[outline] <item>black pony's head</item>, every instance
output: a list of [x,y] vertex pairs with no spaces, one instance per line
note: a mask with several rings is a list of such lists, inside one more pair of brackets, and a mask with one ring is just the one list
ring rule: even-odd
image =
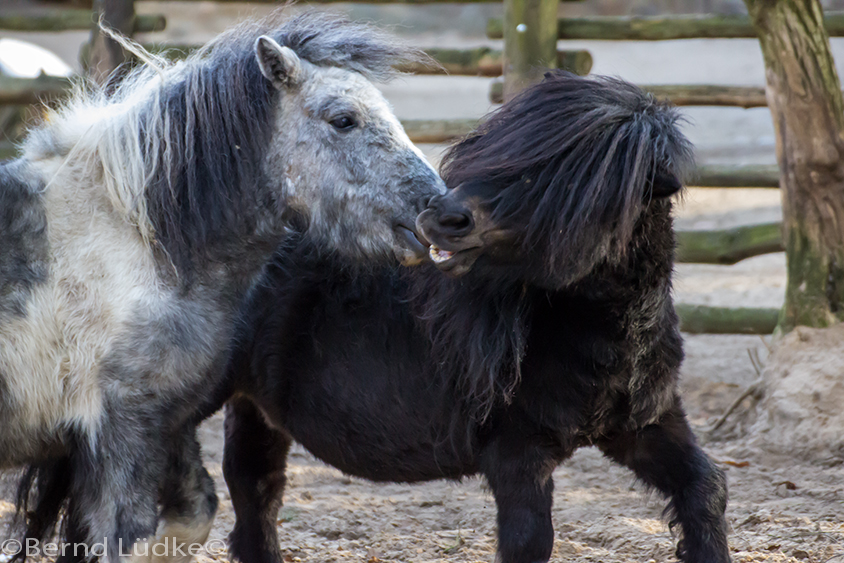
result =
[[493,114],[477,131],[450,149],[444,158],[442,170],[449,192],[433,199],[416,224],[431,243],[430,256],[441,270],[460,276],[477,265],[505,270],[558,289],[580,280],[601,262],[621,259],[625,255],[638,220],[651,201],[673,195],[682,189],[683,175],[692,163],[691,145],[678,129],[679,113],[632,85],[614,78],[583,78],[564,71],[554,71]]

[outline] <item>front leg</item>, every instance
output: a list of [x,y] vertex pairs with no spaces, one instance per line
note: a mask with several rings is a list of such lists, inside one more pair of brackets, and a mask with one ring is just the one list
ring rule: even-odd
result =
[[502,563],[543,563],[549,560],[553,549],[554,535],[551,515],[553,488],[552,474],[556,466],[571,453],[534,432],[519,430],[518,426],[510,421],[507,429],[494,437],[481,453],[481,468],[495,497],[498,513],[498,553],[495,561]]
[[99,551],[105,543],[107,561],[113,563],[130,554],[136,541],[150,537],[155,533],[157,521],[157,497],[167,457],[166,441],[168,424],[164,414],[152,401],[135,398],[130,401],[124,400],[107,400],[96,432],[79,432],[79,438],[71,454],[72,472],[70,493],[72,508],[71,516],[80,530],[85,530],[88,546]]
[[675,397],[675,405],[655,424],[649,425],[634,432],[626,432],[598,443],[601,450],[610,458],[632,469],[642,481],[671,498],[672,524],[680,524],[682,538],[678,545],[677,556],[685,563],[730,563],[725,514],[727,499],[727,487],[725,475],[697,444],[678,399]]
[[277,532],[277,517],[281,507],[286,478],[285,474],[287,454],[292,440],[286,433],[269,427],[260,411],[250,400],[243,398],[234,398],[226,405],[225,432],[225,444],[223,470],[236,516],[235,526],[230,536],[229,552],[233,560],[249,563],[283,563]]
[[[131,563],[189,563],[191,547],[204,544],[211,529],[218,502],[214,482],[202,464],[200,447],[196,437],[196,428],[189,424],[181,431],[176,433],[168,444],[169,451],[166,471],[159,492],[161,511],[159,531],[155,538],[129,546],[124,546],[123,554],[130,554]],[[65,535],[57,563],[79,563],[95,561],[86,548],[91,535],[82,523],[85,510],[80,508],[76,499],[71,499],[67,511],[67,518],[64,531]],[[42,493],[36,511],[39,515],[52,514],[49,494]],[[70,482],[71,472],[69,459],[63,459],[66,470],[50,475]],[[36,522],[30,522],[26,536],[42,540],[45,532],[37,532]],[[67,492],[57,497],[61,502],[66,498]],[[60,505],[54,510],[57,515]]]
[[192,549],[205,543],[211,530],[218,505],[214,482],[202,463],[201,450],[196,434],[196,426],[187,425],[182,429],[174,433],[168,445],[169,452],[167,466],[159,494],[161,509],[159,528],[155,538],[147,541],[145,545],[136,545],[130,563],[190,563]]

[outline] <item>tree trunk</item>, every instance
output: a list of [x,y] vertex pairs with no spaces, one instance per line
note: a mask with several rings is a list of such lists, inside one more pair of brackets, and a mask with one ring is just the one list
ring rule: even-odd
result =
[[[99,26],[96,22],[93,27],[85,62],[85,66],[88,76],[96,83],[102,85],[119,77],[115,75],[115,71],[129,59],[121,46],[101,32]],[[113,29],[126,36],[131,36],[134,30],[135,19],[134,0],[94,0],[94,17],[101,18],[103,26]]]
[[798,325],[827,327],[844,319],[844,104],[827,34],[824,29],[822,9],[818,0],[745,0],[753,23],[758,33],[766,65],[767,97],[776,132],[777,154],[781,175],[788,279],[785,302],[778,328],[785,333]]

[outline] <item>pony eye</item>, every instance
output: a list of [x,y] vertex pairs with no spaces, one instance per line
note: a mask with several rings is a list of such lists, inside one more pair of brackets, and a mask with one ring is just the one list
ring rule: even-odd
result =
[[357,126],[356,121],[351,116],[345,115],[335,118],[331,119],[329,122],[333,127],[339,130],[349,130]]

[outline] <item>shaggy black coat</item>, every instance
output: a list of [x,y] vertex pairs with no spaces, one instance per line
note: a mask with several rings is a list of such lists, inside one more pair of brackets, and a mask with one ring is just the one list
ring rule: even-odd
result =
[[[633,87],[614,80],[588,80],[557,72],[504,108],[474,135],[452,149],[443,175],[452,191],[431,204],[418,223],[439,249],[451,246],[456,261],[470,255],[468,271],[455,280],[429,267],[355,271],[300,237],[279,250],[263,284],[253,294],[229,372],[236,395],[227,406],[224,472],[238,520],[231,536],[230,556],[246,563],[282,563],[275,523],[285,485],[285,459],[293,438],[321,459],[347,473],[372,480],[408,482],[482,474],[489,483],[498,508],[499,559],[504,563],[547,562],[553,547],[551,512],[554,468],[581,446],[597,446],[607,457],[632,469],[640,480],[668,497],[672,525],[679,525],[678,558],[689,563],[729,562],[724,514],[727,498],[725,476],[696,444],[676,390],[683,346],[671,297],[674,240],[669,196],[678,190],[689,147],[676,128],[676,114]],[[477,232],[482,246],[460,246]]]

